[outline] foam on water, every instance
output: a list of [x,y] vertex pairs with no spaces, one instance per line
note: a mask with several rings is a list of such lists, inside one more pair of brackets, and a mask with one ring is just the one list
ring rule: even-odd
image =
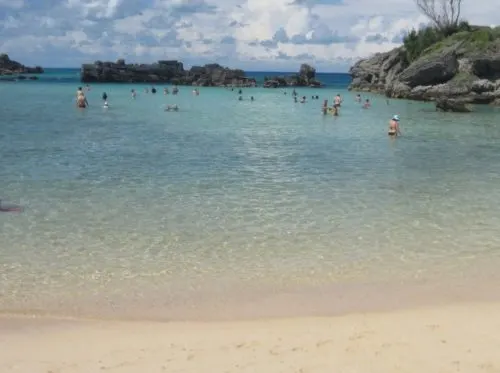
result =
[[[320,100],[297,105],[280,90],[244,89],[245,101],[239,102],[235,91],[202,87],[200,97],[192,96],[190,87],[182,87],[179,96],[144,94],[139,86],[137,100],[130,98],[130,85],[94,85],[88,95],[90,108],[81,112],[74,107],[75,84],[51,84],[39,83],[1,84],[0,181],[1,198],[25,207],[23,214],[0,214],[0,312],[39,310],[67,314],[100,312],[112,308],[118,316],[129,306],[145,314],[152,303],[165,307],[218,294],[223,300],[238,295],[297,290],[306,287],[348,282],[400,281],[435,273],[445,276],[479,274],[478,263],[500,263],[500,205],[500,154],[498,112],[487,109],[472,115],[437,114],[430,104],[391,101],[379,96],[370,96],[374,107],[365,111],[354,100],[354,94],[340,89],[298,90],[308,97],[318,93]],[[319,114],[323,98],[331,99],[339,91],[346,99],[339,118]],[[391,141],[386,134],[388,120],[395,112],[401,115],[403,137]],[[111,108],[103,110],[100,94],[106,90]],[[164,113],[163,105],[177,103],[181,111]]]

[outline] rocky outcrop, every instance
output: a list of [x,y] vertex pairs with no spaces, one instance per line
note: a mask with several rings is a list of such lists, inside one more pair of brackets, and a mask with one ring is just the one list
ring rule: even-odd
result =
[[88,83],[168,83],[179,85],[206,86],[232,86],[247,87],[256,85],[255,79],[246,77],[243,70],[235,69],[230,69],[217,64],[209,64],[202,66],[193,66],[190,70],[185,70],[181,62],[175,60],[167,61],[159,61],[153,64],[128,64],[123,60],[119,60],[115,62],[105,62],[97,61],[92,64],[83,64],[81,70],[81,82]]
[[440,111],[449,112],[456,112],[467,113],[472,112],[472,107],[463,100],[455,99],[441,98],[436,99],[436,109]]
[[16,61],[10,59],[7,54],[0,54],[0,76],[17,76],[18,79],[26,79],[28,78],[18,75],[23,74],[40,74],[45,71],[39,66],[35,67],[27,67]]
[[265,77],[264,82],[264,88],[294,87],[320,87],[323,85],[316,78],[316,72],[315,68],[307,64],[302,64],[298,73],[288,76],[283,76]]
[[359,91],[382,93],[391,98],[403,98],[415,100],[430,101],[440,100],[439,108],[446,111],[466,111],[461,105],[472,104],[500,104],[500,37],[485,44],[466,42],[474,38],[467,39],[463,34],[456,37],[452,36],[440,43],[429,48],[417,59],[410,64],[407,61],[404,46],[395,49],[385,53],[379,53],[370,58],[359,61],[351,67],[350,72],[352,79],[349,89]]

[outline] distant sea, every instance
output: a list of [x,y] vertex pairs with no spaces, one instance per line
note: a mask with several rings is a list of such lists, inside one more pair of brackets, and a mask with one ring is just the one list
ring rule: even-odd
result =
[[[163,95],[161,84],[156,95],[144,93],[145,84],[92,84],[87,96],[91,107],[83,111],[75,108],[74,97],[79,82],[78,69],[48,69],[38,81],[0,82],[0,199],[25,207],[22,213],[0,212],[0,313],[157,319],[265,316],[306,312],[319,314],[321,310],[360,310],[360,305],[387,304],[402,306],[415,301],[466,299],[481,294],[498,295],[500,256],[500,125],[498,109],[482,107],[470,115],[436,113],[431,103],[420,103],[362,94],[372,102],[372,108],[364,110],[346,88],[351,78],[345,74],[317,74],[326,87],[297,89],[309,102],[302,104],[293,102],[290,89],[244,89],[242,102],[236,92],[222,88],[200,88],[200,97],[192,95],[190,87],[182,87],[179,96]],[[345,98],[338,118],[319,113],[324,98],[331,101],[338,92]],[[402,137],[394,140],[387,137],[387,122],[395,113],[401,116]],[[102,108],[101,93],[108,93],[110,109]],[[163,106],[176,103],[180,112],[164,112]],[[261,81],[272,72],[247,73]],[[135,101],[129,96],[132,87],[140,93]]]
[[[40,81],[46,82],[67,83],[73,82],[78,83],[80,78],[80,68],[46,68],[44,74],[37,75]],[[345,73],[317,73],[317,79],[327,86],[347,87],[351,81],[350,75]],[[245,72],[247,76],[255,78],[259,84],[263,84],[265,76],[289,76],[297,73],[289,72],[249,72]]]

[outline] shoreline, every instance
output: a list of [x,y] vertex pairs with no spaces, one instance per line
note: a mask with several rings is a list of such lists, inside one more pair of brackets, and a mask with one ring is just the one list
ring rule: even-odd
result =
[[347,282],[318,285],[309,285],[293,289],[279,288],[263,290],[259,289],[250,290],[241,288],[205,290],[179,293],[176,297],[170,297],[158,289],[138,295],[133,292],[110,299],[105,294],[98,298],[84,298],[70,304],[68,299],[55,299],[50,302],[46,300],[41,306],[21,308],[9,305],[6,299],[0,309],[0,318],[46,318],[58,320],[99,320],[109,322],[145,321],[152,322],[224,322],[269,319],[312,317],[335,317],[357,313],[396,312],[416,308],[434,307],[475,302],[491,303],[500,302],[500,294],[496,291],[500,285],[500,277],[486,274],[480,277],[444,278],[429,278],[418,280],[367,282]]
[[318,373],[334,370],[346,372],[401,372],[414,373],[426,371],[455,372],[461,370],[469,372],[498,372],[500,368],[500,356],[497,352],[500,341],[500,302],[491,303],[473,302],[377,313],[372,312],[330,317],[304,317],[221,322],[179,322],[59,320],[41,318],[27,319],[0,317],[0,345],[6,346],[0,349],[0,370],[23,373],[40,372],[53,372],[78,373],[104,371],[124,373],[141,372],[198,372],[203,371],[275,373],[280,372]]

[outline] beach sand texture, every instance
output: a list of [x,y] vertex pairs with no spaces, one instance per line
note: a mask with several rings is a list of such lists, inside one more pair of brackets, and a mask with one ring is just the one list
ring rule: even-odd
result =
[[328,373],[334,372],[351,373],[483,372],[487,373],[500,372],[500,303],[477,303],[379,313],[371,313],[322,318],[275,319],[248,321],[212,322],[174,322],[170,323],[60,320],[3,317],[0,321],[0,372],[33,373],[73,373],[118,372],[122,373],[191,372]]

